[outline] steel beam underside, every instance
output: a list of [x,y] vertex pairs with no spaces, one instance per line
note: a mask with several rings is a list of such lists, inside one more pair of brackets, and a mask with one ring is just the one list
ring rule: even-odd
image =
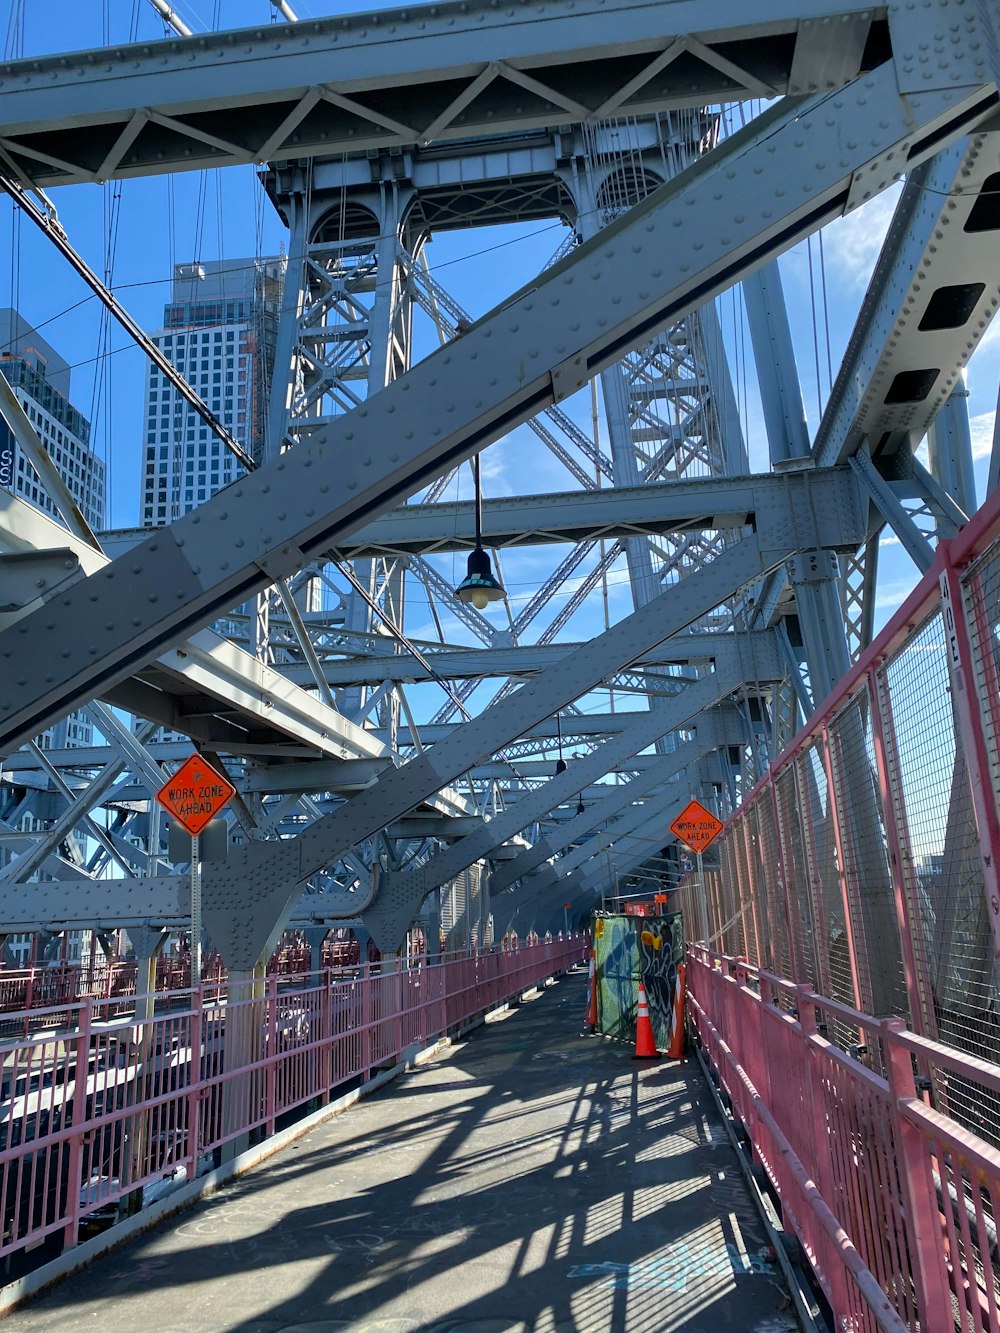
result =
[[179,38],[0,64],[0,147],[26,179],[43,186],[234,164],[350,153],[535,130],[615,114],[640,115],[675,107],[834,89],[890,54],[883,8],[843,1],[797,0],[795,5],[727,0],[708,11],[698,0],[682,0],[668,5],[630,0],[553,0],[524,14],[480,0],[449,3]]

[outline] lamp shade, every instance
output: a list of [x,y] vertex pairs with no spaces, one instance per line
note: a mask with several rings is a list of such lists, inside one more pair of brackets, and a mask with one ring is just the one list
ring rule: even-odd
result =
[[496,578],[493,573],[489,556],[482,548],[478,547],[469,554],[466,579],[456,588],[456,595],[460,601],[473,605],[478,610],[483,610],[489,603],[503,600],[506,594],[502,585]]

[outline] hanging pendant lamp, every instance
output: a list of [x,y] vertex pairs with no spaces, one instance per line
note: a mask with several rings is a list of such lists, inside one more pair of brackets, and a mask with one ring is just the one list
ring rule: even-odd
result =
[[503,600],[506,596],[503,586],[493,573],[489,556],[482,546],[482,510],[479,455],[473,457],[475,497],[475,548],[468,558],[467,576],[456,589],[456,598],[482,612],[489,603]]
[[567,771],[568,766],[563,756],[562,745],[561,722],[561,713],[557,712],[557,729],[559,756],[555,766],[555,775],[559,775]]

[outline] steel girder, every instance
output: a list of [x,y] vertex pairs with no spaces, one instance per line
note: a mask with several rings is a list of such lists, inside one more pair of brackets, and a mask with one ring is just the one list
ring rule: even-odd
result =
[[[11,685],[0,705],[0,752],[4,753],[89,697],[106,691],[228,607],[248,599],[276,578],[293,573],[370,517],[551,402],[568,395],[656,327],[699,304],[827,220],[883,188],[903,165],[916,165],[945,139],[976,126],[997,103],[996,74],[986,58],[996,34],[980,32],[971,20],[930,81],[949,86],[910,93],[921,82],[905,53],[898,68],[888,63],[835,94],[777,106],[630,211],[475,326],[344,418],[235,485],[0,635],[0,658]],[[733,215],[716,204],[720,193],[740,200],[746,210]],[[416,410],[422,417],[421,431],[407,425]],[[933,22],[946,21],[951,6],[945,5]],[[929,20],[919,11],[913,36]],[[44,662],[41,678],[26,666]]]
[[[598,826],[641,799],[645,800],[660,786],[673,780],[696,759],[706,754],[723,740],[714,728],[714,710],[698,717],[695,724],[697,740],[682,743],[669,755],[657,757],[649,767],[626,783],[605,788],[606,794],[591,800],[582,814],[557,825],[510,861],[495,868],[490,877],[490,894],[500,892],[547,861],[554,860],[558,852],[582,840]],[[727,740],[738,747],[744,743],[744,728],[731,728]]]
[[[482,850],[487,838],[474,834],[434,858],[416,871],[383,877],[375,904],[363,915],[381,949],[397,949],[409,924],[426,898],[440,885],[444,873],[448,881],[479,860],[494,855]],[[678,795],[679,776],[711,747],[711,742],[700,739],[685,743],[667,757],[658,757],[654,768],[643,778],[633,780],[624,787],[612,789],[612,794],[594,806],[604,813],[580,816],[562,828],[576,830],[569,836],[579,836],[599,818],[605,818],[639,798],[647,798],[633,813],[645,820],[655,818],[667,798],[680,809],[687,797]],[[547,889],[553,885],[554,876],[510,875],[513,866],[536,865],[553,853],[548,840],[517,853],[507,866],[493,872],[487,883],[491,907],[497,905],[502,934],[506,931],[515,913],[508,909],[523,906],[538,895],[544,901]],[[510,884],[515,877],[521,879],[521,890],[495,900],[494,893]],[[672,791],[649,795],[651,789],[671,780]],[[551,837],[554,846],[566,845],[561,829]],[[690,687],[692,706],[702,684]],[[702,715],[698,722],[707,721],[706,731],[711,731],[710,715]],[[676,716],[669,726],[677,727]]]
[[979,134],[941,149],[935,158],[912,171],[903,190],[813,446],[813,457],[823,467],[846,461],[867,438],[875,454],[895,452],[903,441],[922,438],[959,383],[960,373],[987,330],[1000,302],[1000,232],[994,223],[996,185],[989,180],[1000,171],[1000,132]]
[[[294,839],[278,843],[256,843],[238,850],[224,867],[215,867],[203,880],[205,924],[227,957],[227,947],[239,958],[255,960],[270,936],[267,923],[282,922],[305,879],[334,861],[350,847],[413,807],[443,784],[493,754],[542,719],[550,717],[664,637],[678,631],[789,555],[788,541],[811,541],[822,532],[821,545],[838,546],[858,525],[859,513],[834,516],[798,512],[799,534],[789,531],[790,509],[784,509],[768,524],[758,515],[759,530],[536,678],[397,770],[390,771],[344,807],[323,817]],[[754,641],[731,634],[731,651],[740,658],[738,679],[773,678],[774,662],[755,664],[750,658]],[[345,895],[340,911],[350,916],[370,905]],[[339,914],[331,902],[330,916]],[[716,671],[724,670],[717,656]]]
[[[428,665],[405,653],[373,657],[323,658],[323,668],[331,685],[338,687],[348,684],[375,684],[387,678],[408,683],[438,680],[531,676],[551,665],[577,647],[579,643],[562,641],[557,643],[481,648],[456,648],[422,653]],[[717,631],[686,633],[657,647],[639,659],[635,666],[702,664],[713,658],[719,639]],[[568,723],[577,732],[586,731],[592,715],[584,715]],[[283,667],[283,674],[294,680],[302,680],[302,668]],[[769,635],[775,631],[753,631],[753,637]]]
[[[212,630],[206,629],[182,642],[111,692],[108,700],[202,741],[225,747],[227,753],[287,753],[291,744],[306,752],[341,758],[390,756],[385,746],[370,734],[318,702],[316,698]],[[108,558],[16,496],[0,489],[0,551],[16,553],[66,548],[84,575],[98,575],[109,568]],[[21,615],[0,616],[0,622],[16,638]]]
[[[505,549],[516,546],[664,535],[686,530],[739,529],[752,522],[758,505],[768,503],[768,493],[781,490],[782,478],[774,474],[715,476],[597,490],[581,490],[483,500],[482,523],[484,544]],[[406,505],[383,515],[338,546],[338,555],[344,559],[472,550],[475,541],[472,502]],[[824,503],[820,492],[824,486],[835,492],[842,484],[842,468],[812,471],[817,503]]]
[[380,884],[379,899],[391,891],[400,904],[410,903],[408,922],[428,893],[450,880],[473,863],[493,856],[496,847],[577,794],[583,786],[608,773],[613,765],[653,745],[662,735],[679,728],[742,683],[742,676],[718,672],[707,675],[660,708],[631,715],[618,735],[584,756],[573,759],[567,769],[493,818],[485,826],[439,852],[418,867],[387,878],[392,882]]
[[[691,785],[683,772],[672,787],[656,794],[641,805],[629,810],[604,833],[528,877],[515,890],[508,890],[494,901],[498,915],[509,913],[511,921],[529,929],[545,928],[560,903],[568,899],[576,904],[575,911],[601,895],[601,883],[613,873],[625,873],[650,855],[651,846],[667,841],[650,838],[649,826],[667,827],[690,799]],[[580,869],[587,861],[607,851],[591,870]],[[688,768],[687,774],[698,774],[696,763]],[[515,900],[512,913],[506,899]]]
[[630,0],[548,0],[543,9],[522,14],[478,0],[178,38],[0,65],[0,147],[25,178],[44,186],[226,165],[348,153],[536,129],[616,114],[639,115],[674,107],[837,88],[887,53],[888,39],[882,10],[847,0],[796,0],[794,5],[726,0],[710,12],[696,0],[668,4]]

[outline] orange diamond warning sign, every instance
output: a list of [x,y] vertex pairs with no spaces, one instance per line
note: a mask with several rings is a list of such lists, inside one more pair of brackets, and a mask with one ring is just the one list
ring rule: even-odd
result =
[[156,799],[190,835],[196,836],[235,793],[233,785],[213,768],[200,756],[196,754],[187,759],[181,767],[156,794]]
[[710,845],[724,828],[724,824],[713,814],[696,800],[692,800],[670,825],[671,831],[694,852],[701,853]]

